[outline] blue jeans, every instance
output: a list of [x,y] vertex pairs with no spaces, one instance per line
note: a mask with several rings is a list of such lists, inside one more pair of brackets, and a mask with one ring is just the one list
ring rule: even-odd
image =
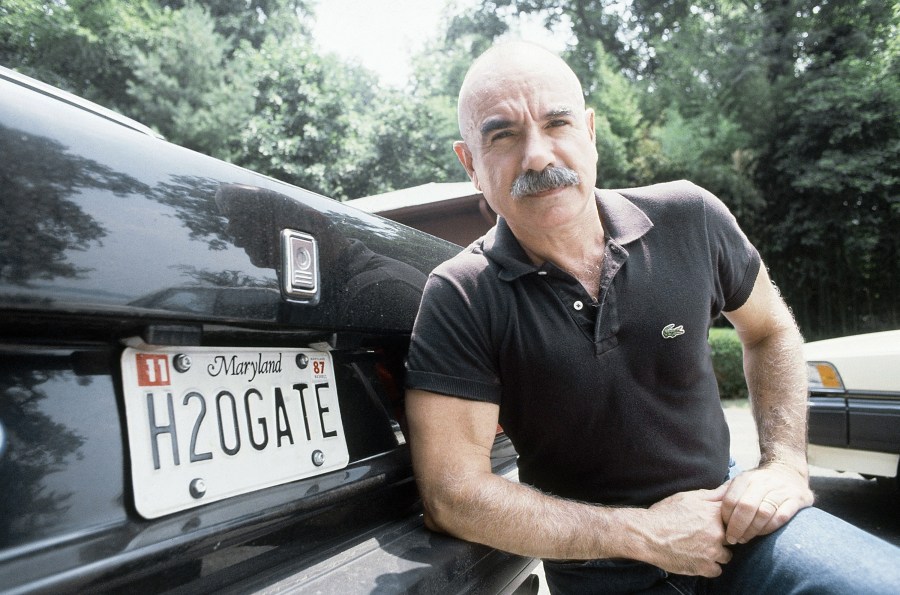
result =
[[893,594],[900,594],[900,549],[825,512],[815,508],[802,509],[787,525],[770,535],[759,537],[744,545],[732,546],[733,559],[723,567],[723,575],[714,579],[674,575],[648,564],[625,560],[596,560],[584,562],[544,562],[545,573],[551,592],[557,594],[639,593],[648,594],[770,594]]

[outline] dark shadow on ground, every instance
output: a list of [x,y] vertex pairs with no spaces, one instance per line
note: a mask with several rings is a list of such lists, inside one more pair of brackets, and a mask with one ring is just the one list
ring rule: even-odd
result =
[[873,480],[868,480],[854,474],[839,477],[827,477],[815,476],[811,477],[811,486],[816,495],[816,506],[865,530],[875,534],[900,548],[900,491],[895,487],[881,484]]

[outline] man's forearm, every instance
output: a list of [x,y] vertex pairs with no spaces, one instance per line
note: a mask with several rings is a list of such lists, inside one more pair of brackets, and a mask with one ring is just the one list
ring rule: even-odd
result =
[[648,509],[607,507],[565,500],[546,495],[528,486],[511,482],[498,476],[483,476],[474,481],[456,478],[442,496],[426,496],[426,520],[431,528],[442,530],[458,537],[524,556],[557,559],[628,558],[654,564],[672,572],[716,576],[731,554],[722,547],[724,532],[720,512],[721,492],[701,490],[676,495]]
[[788,465],[806,477],[808,473],[806,461],[807,419],[807,381],[801,347],[802,337],[788,314],[788,321],[782,318],[780,326],[772,333],[763,339],[744,348],[744,360],[745,374],[751,398],[751,404],[758,430],[762,466],[777,463]]
[[722,512],[728,544],[746,543],[758,536],[771,533],[784,525],[801,509],[813,504],[813,495],[809,488],[806,455],[806,402],[807,382],[802,351],[802,339],[789,310],[769,280],[765,268],[761,267],[751,296],[740,309],[726,314],[740,336],[744,352],[744,368],[758,432],[761,458],[759,467],[741,474],[732,480],[723,500]]
[[437,490],[425,490],[426,519],[431,527],[470,541],[480,542],[505,551],[533,557],[564,559],[589,559],[622,555],[615,541],[615,535],[622,532],[611,530],[616,521],[615,509],[574,502],[552,497],[528,486],[511,482],[499,476],[491,475],[468,481],[464,478],[452,478]]

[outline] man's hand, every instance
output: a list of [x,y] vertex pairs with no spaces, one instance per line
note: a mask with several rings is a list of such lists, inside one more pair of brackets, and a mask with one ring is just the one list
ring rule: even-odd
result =
[[715,577],[722,573],[722,566],[731,560],[732,553],[725,545],[725,528],[722,518],[722,500],[728,488],[726,483],[715,490],[700,490],[675,494],[651,506],[648,511],[656,517],[654,525],[655,554],[649,562],[669,572],[687,575]]
[[778,463],[770,463],[759,468],[740,474],[729,483],[722,504],[722,519],[726,525],[725,540],[730,544],[746,543],[757,536],[769,534],[782,526],[788,521],[801,509],[813,505],[813,495],[808,486],[808,479],[798,471],[786,465]]

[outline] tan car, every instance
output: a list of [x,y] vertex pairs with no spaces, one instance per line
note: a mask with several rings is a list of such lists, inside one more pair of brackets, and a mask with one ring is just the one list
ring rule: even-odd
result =
[[809,377],[809,461],[813,465],[880,478],[885,482],[896,483],[900,464],[900,330],[858,335],[807,343],[804,347]]

